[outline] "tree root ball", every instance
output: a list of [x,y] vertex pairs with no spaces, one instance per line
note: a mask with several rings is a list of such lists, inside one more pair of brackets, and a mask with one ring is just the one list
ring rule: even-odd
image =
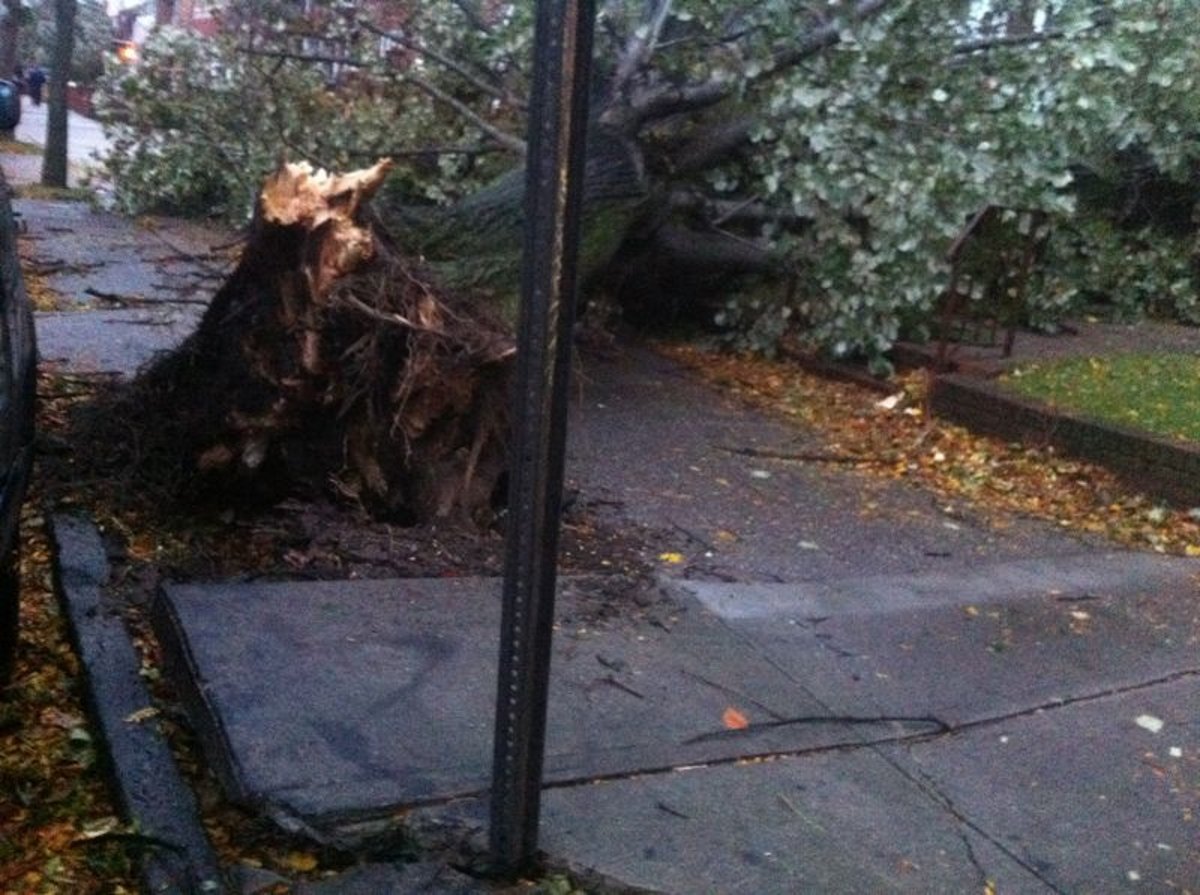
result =
[[369,214],[368,203],[392,164],[386,159],[371,168],[335,176],[302,164],[286,164],[265,183],[240,261],[215,295],[195,332],[180,347],[152,364],[123,391],[105,416],[120,418],[130,456],[126,460],[139,476],[182,497],[275,499],[300,487],[332,488],[359,501],[375,515],[407,522],[452,517],[488,522],[507,460],[509,391],[515,347],[511,332],[485,300],[440,288],[417,260],[407,258]]

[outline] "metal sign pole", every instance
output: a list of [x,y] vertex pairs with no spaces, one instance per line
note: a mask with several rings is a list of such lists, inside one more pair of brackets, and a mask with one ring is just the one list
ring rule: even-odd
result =
[[519,318],[513,449],[510,463],[509,520],[506,557],[494,747],[490,840],[492,855],[499,869],[515,874],[532,863],[537,846],[566,429],[567,397],[583,184],[584,147],[595,0],[538,0],[525,193],[521,306]]

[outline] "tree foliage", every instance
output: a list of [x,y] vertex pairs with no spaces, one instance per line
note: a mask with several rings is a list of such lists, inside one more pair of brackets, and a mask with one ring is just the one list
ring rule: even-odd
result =
[[[114,34],[112,23],[102,0],[78,0],[74,28],[74,48],[70,69],[69,79],[84,84],[93,83],[103,75],[105,55],[111,52]],[[35,62],[46,65],[53,59],[56,36],[54,0],[31,0],[27,4],[30,13],[28,17],[32,30],[31,39],[26,41],[26,52],[21,61],[27,66]]]
[[[1040,268],[1032,322],[1051,321],[1081,300],[1105,300],[1122,313],[1161,312],[1198,320],[1194,223],[1200,106],[1195,104],[1200,48],[1190,36],[1194,7],[1188,0],[1048,0],[1020,3],[841,0],[820,5],[784,0],[740,4],[703,0],[600,4],[593,129],[625,147],[642,180],[639,214],[620,221],[618,263],[626,275],[681,283],[715,326],[766,350],[787,333],[833,351],[879,359],[897,337],[927,333],[932,308],[947,279],[946,249],[974,213],[989,204],[1051,212],[1054,238]],[[520,159],[531,39],[528,4],[450,0],[390,6],[382,19],[345,0],[325,0],[301,15],[293,4],[234,6],[216,42],[162,30],[145,49],[142,66],[109,79],[103,105],[117,144],[109,165],[123,206],[245,215],[256,185],[282,154],[343,168],[386,153],[400,160],[392,188],[410,204],[446,205],[469,195]]]

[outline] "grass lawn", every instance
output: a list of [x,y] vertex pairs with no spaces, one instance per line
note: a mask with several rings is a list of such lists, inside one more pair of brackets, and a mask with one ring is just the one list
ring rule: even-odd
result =
[[1121,355],[1103,358],[1074,358],[1025,366],[1004,377],[1003,382],[1018,393],[1095,419],[1138,428],[1158,435],[1200,442],[1200,356],[1179,353]]
[[52,187],[39,184],[23,184],[13,187],[15,198],[37,200],[89,202],[95,197],[92,190],[82,187]]

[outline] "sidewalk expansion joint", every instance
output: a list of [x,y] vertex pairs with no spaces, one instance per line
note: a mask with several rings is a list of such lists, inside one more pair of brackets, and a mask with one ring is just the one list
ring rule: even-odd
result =
[[[1047,712],[1115,697],[1200,676],[1200,668],[1182,670],[1150,680],[1073,697],[1064,697],[1005,714],[953,724],[933,716],[809,716],[755,724],[741,730],[713,732],[696,736],[685,742],[694,742],[709,738],[753,735],[756,730],[772,729],[789,724],[841,724],[849,726],[862,726],[889,723],[920,723],[936,726],[933,730],[912,731],[867,739],[857,738],[852,740],[795,749],[746,754],[679,765],[670,765],[604,774],[583,776],[545,782],[545,790],[569,788],[751,762],[760,762],[877,748],[881,746],[931,742],[978,729]],[[438,805],[458,798],[486,795],[485,790],[438,799]]]
[[[927,743],[1046,712],[1116,697],[1200,676],[1200,668],[1186,669],[1145,681],[1072,697],[1059,698],[1017,711],[960,723],[949,723],[935,716],[808,716],[754,724],[744,729],[700,734],[684,742],[690,743],[717,737],[752,736],[755,732],[791,724],[823,724],[852,726],[871,726],[889,723],[920,723],[935,728],[868,738],[860,738],[794,749],[748,752],[726,757],[680,764],[657,765],[607,773],[583,775],[545,781],[542,788],[546,791],[572,788],[752,763],[760,763],[865,750],[878,751],[879,747]],[[480,787],[405,802],[405,809],[438,808],[457,802],[488,798],[489,789]],[[1009,855],[1009,850],[954,807],[940,792],[935,800],[964,825]],[[281,791],[264,806],[277,818],[295,817],[295,813],[286,806],[286,791]],[[310,829],[322,829],[346,819],[340,813],[336,816],[310,817],[303,823]],[[355,812],[354,820],[359,822],[394,816],[395,805],[367,812]],[[1054,891],[1059,891],[1018,856],[1010,856]],[[913,783],[934,797],[920,781]],[[906,770],[898,768],[904,776],[911,777]]]

